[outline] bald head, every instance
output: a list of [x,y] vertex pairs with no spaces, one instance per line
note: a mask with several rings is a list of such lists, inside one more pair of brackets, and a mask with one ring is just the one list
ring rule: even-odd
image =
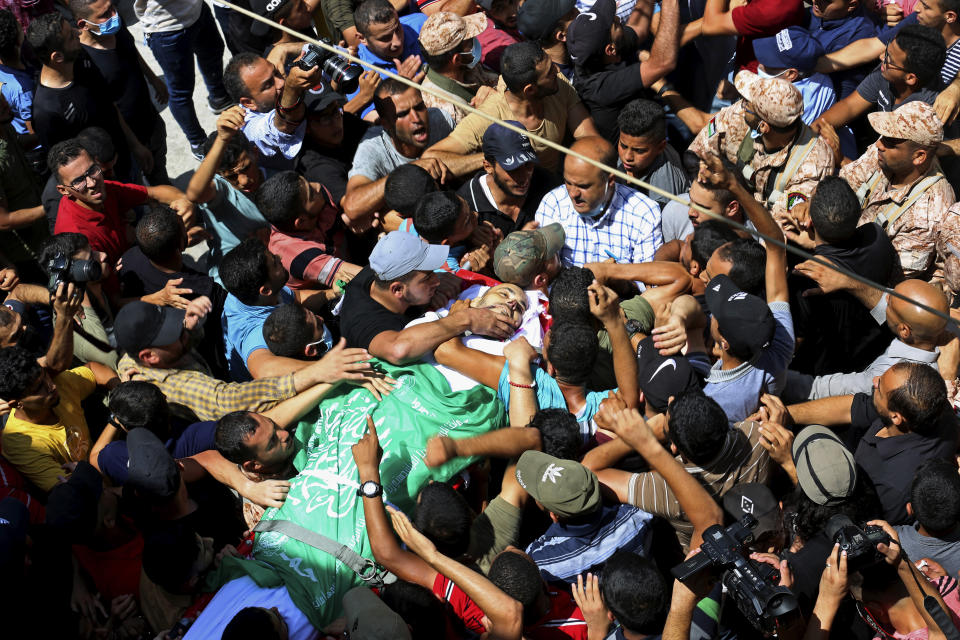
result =
[[[616,167],[618,157],[614,146],[604,138],[597,136],[589,136],[576,140],[568,149],[611,167]],[[590,168],[596,171],[601,171],[591,165],[571,155],[566,155],[565,168],[575,168],[579,170]]]
[[[888,303],[887,316],[888,325],[899,338],[908,344],[935,342],[947,323],[945,319],[927,311],[916,304],[891,296]],[[895,287],[895,292],[946,315],[950,312],[948,302],[941,289],[920,279],[905,280]]]
[[[580,215],[593,218],[602,213],[610,201],[615,190],[614,177],[610,173],[568,154],[564,164],[564,181],[573,207]],[[616,167],[617,157],[615,148],[606,140],[600,137],[586,137],[577,140],[569,149],[611,167]]]

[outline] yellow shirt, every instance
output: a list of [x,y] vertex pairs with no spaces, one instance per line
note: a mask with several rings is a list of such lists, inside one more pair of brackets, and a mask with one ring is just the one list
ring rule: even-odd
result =
[[37,425],[18,418],[16,409],[11,413],[2,432],[2,450],[4,457],[28,479],[44,491],[48,491],[56,485],[59,475],[67,475],[60,465],[74,461],[87,460],[91,444],[91,440],[81,403],[96,387],[94,374],[88,367],[82,366],[61,373],[53,378],[60,395],[60,403],[52,409],[59,419],[54,425]]
[[[573,87],[567,82],[560,82],[558,93],[543,99],[543,119],[539,127],[531,132],[558,144],[562,143],[566,134],[569,111],[581,101]],[[467,153],[476,153],[482,151],[482,137],[491,122],[480,116],[471,113],[458,123],[450,137],[463,145]],[[479,110],[503,120],[517,120],[504,97],[505,85],[501,78],[497,93],[491,95],[479,106]],[[562,157],[560,153],[543,145],[532,138],[530,142],[538,156],[539,164],[545,168],[558,174],[562,173]]]

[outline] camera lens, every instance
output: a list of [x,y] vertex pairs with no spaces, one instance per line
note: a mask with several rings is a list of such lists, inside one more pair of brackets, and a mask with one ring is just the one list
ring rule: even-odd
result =
[[347,94],[355,92],[359,86],[359,79],[363,72],[363,68],[359,65],[354,64],[343,58],[338,56],[330,56],[323,64],[322,71],[331,83],[335,83],[340,93]]
[[69,274],[70,281],[78,283],[98,280],[102,274],[102,268],[98,261],[90,260],[76,260],[71,263]]

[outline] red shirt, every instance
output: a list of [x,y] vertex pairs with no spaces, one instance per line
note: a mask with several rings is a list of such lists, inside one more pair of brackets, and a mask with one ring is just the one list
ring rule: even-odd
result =
[[140,185],[119,183],[104,180],[105,197],[102,212],[87,208],[66,197],[60,200],[54,233],[73,232],[80,233],[87,237],[92,249],[106,253],[111,264],[115,263],[130,246],[127,237],[127,222],[124,215],[132,208],[145,203],[148,199],[146,187]]
[[73,552],[78,562],[93,580],[97,590],[108,604],[113,598],[131,593],[138,598],[144,541],[142,536],[138,533],[131,540],[117,548],[105,551],[96,551],[84,545],[73,545]]
[[447,603],[449,612],[461,620],[467,629],[481,635],[487,631],[483,624],[484,613],[467,594],[466,594],[455,584],[443,575],[438,573],[433,586],[433,593]]
[[524,629],[524,636],[532,640],[587,640],[588,636],[587,624],[579,607],[568,592],[560,591],[553,591],[548,589],[548,594],[550,598],[551,607],[548,613],[536,623]]
[[753,48],[753,40],[758,37],[773,36],[781,30],[790,26],[802,24],[805,18],[804,8],[802,0],[751,0],[746,5],[732,9],[731,18],[739,35],[735,61],[738,70],[745,69],[756,72],[758,63]]

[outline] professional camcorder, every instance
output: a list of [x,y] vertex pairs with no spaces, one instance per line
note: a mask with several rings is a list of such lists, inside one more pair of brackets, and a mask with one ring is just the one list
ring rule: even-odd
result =
[[[308,44],[304,55],[296,63],[303,71],[308,71],[319,65],[324,78],[335,86],[336,90],[344,94],[354,93],[359,88],[359,79],[363,72],[363,68],[327,50],[312,44]],[[326,37],[320,40],[328,45],[332,44]]]
[[761,632],[774,632],[779,619],[797,610],[798,601],[790,590],[775,583],[779,581],[779,572],[770,565],[752,560],[746,547],[753,539],[752,529],[757,525],[757,521],[751,514],[745,514],[740,522],[736,522],[725,529],[718,525],[710,526],[704,533],[700,552],[671,570],[674,577],[683,583],[707,568],[722,574],[721,581],[749,623]]

